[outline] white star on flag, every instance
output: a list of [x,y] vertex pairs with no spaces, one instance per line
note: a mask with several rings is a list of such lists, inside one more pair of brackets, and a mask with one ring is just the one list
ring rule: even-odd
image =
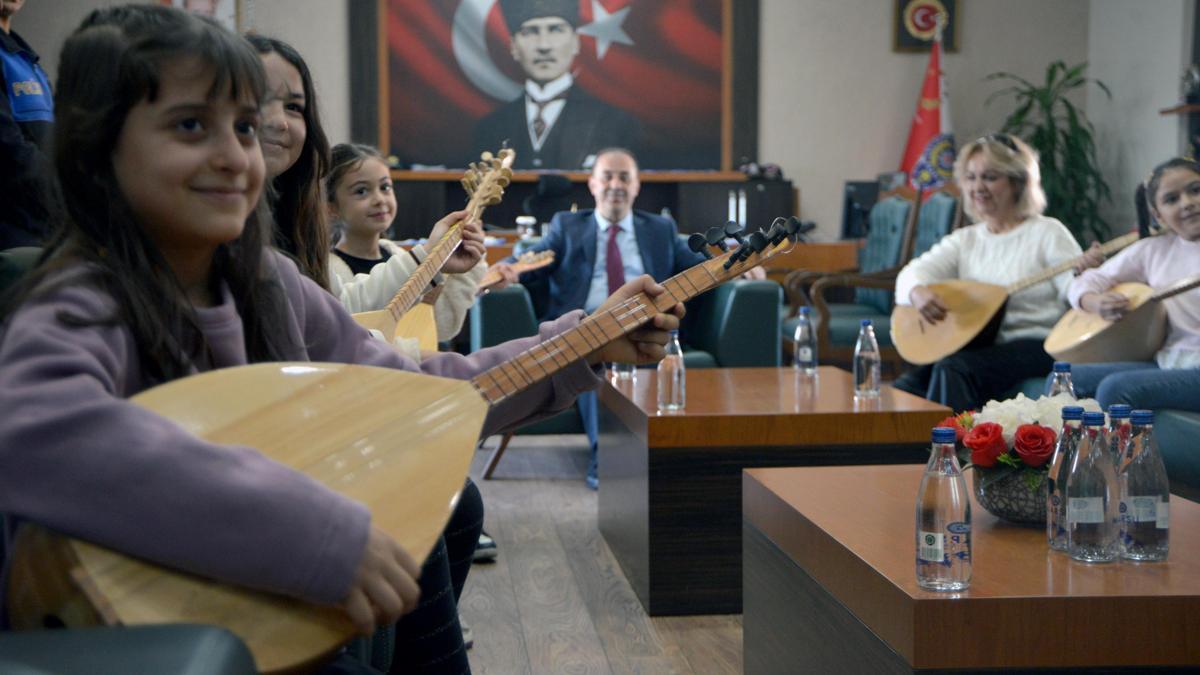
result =
[[599,0],[591,0],[593,22],[579,28],[578,33],[592,37],[596,40],[597,58],[602,60],[613,42],[628,45],[634,45],[633,41],[621,27],[631,8],[627,6],[610,14],[600,3]]

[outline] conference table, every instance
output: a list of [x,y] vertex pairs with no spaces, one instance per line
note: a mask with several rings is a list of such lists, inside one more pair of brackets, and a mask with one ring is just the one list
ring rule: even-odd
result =
[[1007,524],[972,504],[973,577],[968,591],[940,594],[919,589],[915,576],[915,502],[923,466],[868,466],[753,469],[743,474],[744,562],[744,660],[746,673],[811,672],[868,673],[957,672],[997,668],[1038,669],[1195,668],[1200,665],[1200,505],[1172,495],[1170,556],[1165,563],[1086,564],[1047,548],[1043,528]]
[[656,405],[657,379],[654,370],[639,369],[634,380],[609,380],[600,387],[600,411],[598,525],[645,610],[651,615],[736,613],[741,611],[741,470],[748,467],[925,462],[931,428],[951,413],[945,407],[885,386],[877,399],[856,400],[849,372],[823,365],[814,379],[787,368],[692,369],[687,372],[685,410],[660,414]]

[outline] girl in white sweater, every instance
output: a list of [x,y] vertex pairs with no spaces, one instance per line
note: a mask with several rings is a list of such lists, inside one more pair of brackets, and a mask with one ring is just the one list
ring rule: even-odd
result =
[[[916,306],[924,319],[934,324],[947,318],[948,308],[928,284],[954,279],[966,279],[1004,286],[1081,255],[1081,248],[1064,225],[1056,219],[1041,215],[1046,205],[1036,153],[1019,138],[998,132],[964,145],[955,166],[955,176],[963,193],[965,211],[976,223],[947,235],[927,252],[904,267],[896,281],[896,303]],[[896,380],[895,387],[944,404],[957,411],[978,408],[990,399],[1000,397],[1025,378],[1043,375],[1051,369],[1052,360],[1041,347],[1044,338],[1066,309],[1066,290],[1071,274],[1066,272],[1047,283],[1038,284],[1010,296],[995,344],[963,350],[934,364],[914,368]],[[1100,253],[1090,255],[1098,261]]]
[[[1191,159],[1175,158],[1157,166],[1147,182],[1146,198],[1153,216],[1170,230],[1166,234],[1141,240],[1114,257],[1098,269],[1088,271],[1071,283],[1068,296],[1073,306],[1118,321],[1128,309],[1128,298],[1109,290],[1118,283],[1137,282],[1159,289],[1200,274],[1200,164]],[[1149,409],[1167,408],[1200,411],[1200,291],[1192,290],[1164,301],[1169,327],[1167,337],[1154,362],[1126,362],[1078,365],[1074,368],[1073,379],[1078,394],[1097,398],[1104,407],[1118,402]]]

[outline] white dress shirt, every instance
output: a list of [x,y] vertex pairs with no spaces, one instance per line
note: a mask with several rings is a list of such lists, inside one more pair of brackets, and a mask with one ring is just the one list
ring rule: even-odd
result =
[[[600,216],[599,212],[593,213],[597,226],[596,255],[588,296],[584,308],[589,314],[595,311],[609,296],[607,270],[606,272],[608,231],[612,224]],[[643,274],[645,270],[633,227],[632,211],[615,225],[620,229],[615,238],[621,255],[626,282]]]
[[565,99],[555,100],[545,105],[541,115],[546,124],[546,130],[542,137],[538,139],[533,130],[533,123],[538,117],[538,102],[547,101],[563,94],[573,85],[573,77],[569,72],[542,86],[531,80],[525,81],[527,130],[534,150],[539,151],[561,113],[566,103]]

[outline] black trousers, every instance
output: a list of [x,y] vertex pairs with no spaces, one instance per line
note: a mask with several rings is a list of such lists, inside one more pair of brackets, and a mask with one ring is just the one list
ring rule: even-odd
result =
[[908,371],[894,382],[896,388],[947,406],[957,413],[966,410],[978,410],[989,400],[1002,398],[1023,380],[1034,377],[1043,377],[1052,369],[1053,360],[1042,348],[1043,339],[1020,339],[1014,341],[961,351],[930,365],[920,366]]
[[468,478],[455,511],[433,551],[424,563],[419,581],[421,598],[418,608],[400,619],[396,626],[391,673],[409,673],[457,675],[470,672],[457,609],[484,522],[484,507],[478,487]]

